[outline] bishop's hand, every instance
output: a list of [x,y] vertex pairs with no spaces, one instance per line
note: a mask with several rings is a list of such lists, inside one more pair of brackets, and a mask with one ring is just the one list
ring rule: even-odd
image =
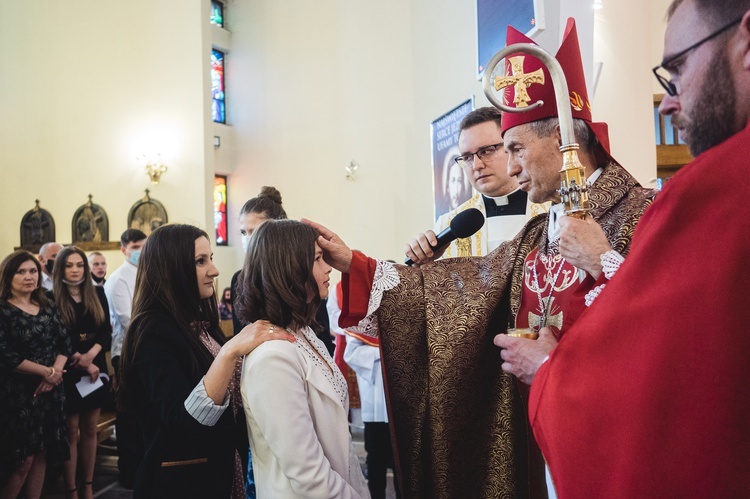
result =
[[590,216],[582,220],[574,217],[565,216],[560,218],[560,254],[572,265],[587,272],[596,280],[602,273],[600,255],[612,249],[609,242],[600,225]]
[[523,382],[529,385],[533,382],[534,377],[539,368],[548,357],[550,353],[557,345],[557,340],[549,327],[544,327],[539,332],[539,338],[535,340],[519,337],[512,337],[503,333],[495,336],[494,344],[502,349],[501,356],[504,362],[501,367],[503,371],[515,375]]
[[352,251],[341,239],[341,238],[329,229],[322,225],[313,221],[302,218],[301,222],[306,224],[316,229],[320,235],[317,240],[318,244],[323,251],[324,260],[330,265],[337,270],[344,273],[348,272],[351,266],[352,256]]

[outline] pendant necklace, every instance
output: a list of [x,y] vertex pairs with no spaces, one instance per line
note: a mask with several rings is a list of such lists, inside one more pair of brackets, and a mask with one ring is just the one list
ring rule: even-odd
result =
[[[537,254],[535,255],[534,264],[532,268],[533,275],[536,286],[536,292],[539,302],[541,314],[539,328],[540,329],[546,326],[551,302],[552,295],[554,291],[557,280],[561,272],[565,262],[564,258],[561,258],[560,265],[551,282],[551,288],[548,294],[546,304],[543,300],[543,298],[537,272],[537,266],[540,252],[537,247]],[[552,256],[553,261],[554,263],[554,256]]]

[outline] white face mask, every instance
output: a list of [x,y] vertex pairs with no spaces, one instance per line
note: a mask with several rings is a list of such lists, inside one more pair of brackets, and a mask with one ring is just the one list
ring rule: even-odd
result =
[[241,237],[242,245],[244,253],[247,253],[248,247],[250,240],[251,235],[242,235]]

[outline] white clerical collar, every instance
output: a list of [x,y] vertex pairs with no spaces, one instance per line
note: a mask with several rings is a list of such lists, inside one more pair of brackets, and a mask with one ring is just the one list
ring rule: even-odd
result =
[[518,188],[513,191],[505,195],[497,197],[489,196],[483,194],[484,198],[490,199],[494,201],[496,206],[504,206],[509,204],[509,196],[516,193],[521,188]]
[[[560,235],[560,227],[559,220],[561,216],[564,216],[564,207],[563,203],[558,203],[551,206],[549,210],[548,235],[548,241],[552,242],[558,239]],[[587,185],[591,186],[601,175],[604,169],[600,167],[589,176],[586,181]]]

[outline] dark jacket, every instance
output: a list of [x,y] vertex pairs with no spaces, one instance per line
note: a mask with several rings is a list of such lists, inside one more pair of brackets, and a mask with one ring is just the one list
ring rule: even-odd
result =
[[133,398],[133,407],[143,431],[146,452],[135,478],[134,498],[166,498],[170,497],[191,498],[230,498],[233,481],[235,449],[246,459],[248,445],[244,412],[240,410],[235,418],[230,404],[214,427],[204,426],[187,413],[184,402],[201,378],[192,374],[191,363],[193,356],[183,333],[167,316],[156,316],[147,320],[143,330],[143,337],[130,369]]

